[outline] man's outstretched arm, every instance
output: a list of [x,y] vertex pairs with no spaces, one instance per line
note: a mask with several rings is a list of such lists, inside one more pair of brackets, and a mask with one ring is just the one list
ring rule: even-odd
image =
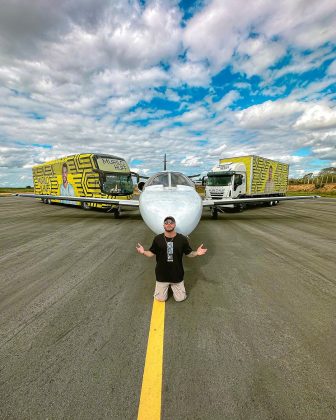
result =
[[137,244],[136,249],[138,253],[147,257],[153,257],[155,254],[148,250],[149,251],[144,250],[144,248],[139,242],[138,245]]
[[205,248],[203,248],[203,244],[201,244],[197,249],[196,251],[193,251],[187,255],[187,257],[191,257],[191,258],[193,257],[200,256],[204,255],[207,251],[207,249]]

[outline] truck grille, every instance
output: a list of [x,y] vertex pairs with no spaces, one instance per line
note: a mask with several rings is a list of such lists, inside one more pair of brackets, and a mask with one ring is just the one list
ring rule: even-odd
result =
[[223,193],[219,193],[211,192],[210,194],[212,199],[222,199],[223,197]]

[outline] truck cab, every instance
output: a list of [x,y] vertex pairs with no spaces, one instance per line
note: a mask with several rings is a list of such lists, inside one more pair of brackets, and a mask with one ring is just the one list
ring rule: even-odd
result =
[[207,175],[205,182],[206,185],[205,190],[205,194],[206,198],[213,199],[234,198],[243,197],[246,193],[246,166],[242,163],[234,163],[230,162],[224,164],[215,166]]

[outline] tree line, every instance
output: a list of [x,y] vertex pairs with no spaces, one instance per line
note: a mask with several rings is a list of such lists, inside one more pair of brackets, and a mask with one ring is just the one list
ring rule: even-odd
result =
[[315,184],[316,188],[319,188],[328,183],[336,183],[336,167],[329,167],[321,170],[318,174],[314,174],[313,172],[305,174],[300,178],[290,178],[289,180],[289,184]]

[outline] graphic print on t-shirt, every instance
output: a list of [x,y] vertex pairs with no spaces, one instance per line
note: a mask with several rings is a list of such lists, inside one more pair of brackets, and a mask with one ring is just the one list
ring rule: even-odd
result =
[[174,248],[173,246],[173,242],[171,241],[172,242],[167,242],[167,262],[173,262],[173,252]]

